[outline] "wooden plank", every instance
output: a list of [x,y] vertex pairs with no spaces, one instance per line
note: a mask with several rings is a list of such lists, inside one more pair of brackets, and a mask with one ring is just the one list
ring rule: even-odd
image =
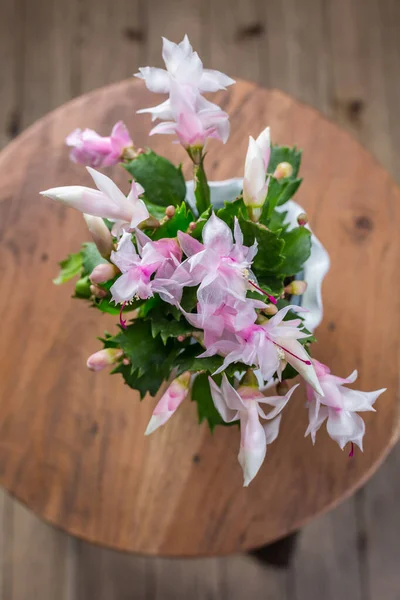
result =
[[228,597],[233,600],[235,600],[236,596],[223,596],[220,584],[220,561],[217,559],[205,559],[183,560],[157,559],[151,565],[152,578],[154,578],[154,600],[203,600],[205,597],[208,600],[218,600],[222,597]]
[[21,13],[19,3],[15,0],[3,0],[1,8],[2,17],[0,20],[0,51],[1,69],[0,92],[0,148],[6,145],[7,142],[18,134],[21,126],[20,108],[19,79],[19,70],[21,62],[22,53],[22,49],[19,43],[21,35]]
[[362,136],[363,116],[367,99],[361,66],[363,59],[362,37],[358,23],[357,8],[354,1],[341,0],[334,2],[328,2],[326,9],[326,27],[329,52],[329,60],[332,74],[331,83],[331,95],[332,115],[337,122],[359,138]]
[[6,550],[9,554],[5,561],[9,568],[7,585],[8,589],[4,600],[25,600],[29,598],[40,598],[40,600],[71,600],[70,587],[72,582],[68,575],[66,556],[69,550],[69,539],[67,535],[43,523],[26,508],[14,501],[12,505],[11,516],[11,526]]
[[[379,63],[374,74],[374,82],[370,82],[371,93],[383,95],[386,103],[374,108],[379,110],[378,114],[371,113],[370,125],[375,124],[374,132],[377,137],[373,147],[379,158],[391,172],[396,179],[400,182],[400,129],[399,116],[400,94],[398,79],[398,74],[400,70],[400,48],[399,39],[400,17],[400,6],[398,0],[387,0],[377,4],[376,10],[380,25],[374,33],[371,21],[369,21],[370,29],[367,34],[376,36],[380,33],[378,52]],[[379,130],[383,125],[383,130]]]
[[[398,93],[396,85],[399,53],[396,28],[388,22],[383,24],[381,14],[383,8],[388,6],[389,0],[380,3],[376,0],[339,0],[335,2],[328,2],[326,29],[329,40],[330,60],[332,67],[332,117],[359,139],[390,171],[396,175],[394,150],[392,140],[397,128],[392,120],[398,120]],[[397,14],[397,19],[388,19],[394,24],[400,25],[400,19]]]
[[204,4],[195,0],[188,0],[184,2],[180,0],[167,0],[163,3],[158,0],[149,0],[146,5],[147,7],[147,27],[146,62],[142,65],[163,66],[161,55],[162,42],[161,37],[165,37],[176,43],[180,42],[187,33],[194,49],[198,51],[202,58],[204,58],[204,52],[208,44],[203,16],[204,12]]
[[12,504],[13,502],[4,489],[0,489],[0,600],[7,600],[11,595],[11,579],[10,575],[12,567],[12,556],[9,550],[9,546],[12,541],[11,517]]
[[219,598],[226,598],[230,600],[257,600],[261,598],[264,600],[294,600],[293,596],[289,596],[289,571],[286,569],[280,569],[267,566],[256,559],[245,555],[236,555],[236,556],[220,559],[221,581],[220,587],[221,591]]
[[153,591],[154,583],[153,578],[154,566],[157,559],[152,559],[116,552],[81,542],[77,542],[77,562],[78,566],[76,592],[75,600],[86,600],[90,599],[101,600],[137,600],[145,598],[153,598]]
[[400,516],[398,508],[398,500],[400,492],[400,483],[398,475],[400,466],[400,448],[396,446],[384,465],[375,475],[365,488],[361,515],[360,542],[365,553],[367,564],[366,572],[368,579],[367,583],[370,591],[370,599],[383,598],[385,600],[398,600],[400,587],[399,564],[399,544]]
[[260,56],[260,50],[265,37],[265,25],[262,19],[263,5],[257,0],[248,0],[248,2],[224,0],[217,2],[209,2],[205,23],[208,34],[208,46],[204,55],[207,60],[207,65],[220,70],[235,78],[242,78],[256,82],[265,81],[265,66],[261,67]]
[[131,77],[140,65],[144,51],[147,33],[146,28],[146,4],[140,0],[86,0],[82,5],[79,21],[79,55],[81,90],[85,92],[112,82]]
[[268,83],[269,87],[276,87],[287,92],[299,100],[317,108],[326,114],[329,114],[329,81],[330,73],[324,27],[324,0],[319,0],[283,0],[279,2],[263,2],[266,18],[267,43],[263,48],[262,60],[269,64],[269,76]]
[[23,34],[22,38],[23,54],[21,73],[21,126],[26,127],[47,112],[79,93],[79,87],[75,76],[76,72],[76,24],[78,0],[70,0],[66,2],[58,2],[58,0],[42,0],[38,2],[32,2],[28,0],[19,0],[23,3],[22,8]]
[[356,515],[354,499],[345,502],[339,507],[329,513],[314,520],[301,531],[291,570],[294,597],[298,600],[307,600],[321,598],[325,600],[336,600],[340,598],[352,598],[352,600],[365,600],[365,596],[361,595],[360,578],[360,567],[356,544],[357,540]]

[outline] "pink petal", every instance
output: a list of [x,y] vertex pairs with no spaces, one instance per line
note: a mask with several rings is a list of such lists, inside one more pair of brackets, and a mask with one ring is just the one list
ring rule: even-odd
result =
[[274,419],[283,409],[289,401],[294,392],[299,386],[298,383],[289,390],[285,396],[274,396],[264,397],[258,398],[258,403],[268,404],[274,408],[266,415],[260,406],[258,409],[259,415],[268,420]]
[[247,487],[257,474],[264,460],[266,453],[266,438],[264,429],[259,420],[256,404],[250,409],[240,414],[241,444],[238,459],[243,471],[244,481],[242,486]]
[[117,246],[117,250],[112,252],[110,259],[123,273],[127,272],[132,266],[139,264],[140,258],[136,251],[134,244],[132,243],[131,234],[126,232],[122,236]]
[[188,258],[195,254],[202,251],[205,247],[200,242],[188,234],[178,230],[178,240],[181,247],[184,253]]
[[222,419],[227,423],[233,422],[238,419],[238,411],[230,409],[226,402],[224,395],[222,391],[217,385],[211,377],[209,377],[210,390],[215,407],[219,413]]
[[116,304],[129,301],[137,294],[138,288],[138,279],[131,276],[129,271],[120,276],[111,287],[110,290],[113,300]]
[[202,234],[204,245],[211,248],[221,255],[228,256],[231,250],[232,250],[233,242],[232,232],[226,223],[216,216],[215,213],[213,213],[204,226]]
[[224,373],[222,378],[222,382],[221,387],[227,406],[231,409],[240,411],[247,410],[247,405],[243,402],[241,397],[235,389],[230,383],[225,373]]
[[269,423],[264,424],[263,426],[265,434],[266,440],[266,444],[268,445],[275,441],[277,439],[279,432],[280,424],[282,416],[283,415],[280,415],[277,417]]

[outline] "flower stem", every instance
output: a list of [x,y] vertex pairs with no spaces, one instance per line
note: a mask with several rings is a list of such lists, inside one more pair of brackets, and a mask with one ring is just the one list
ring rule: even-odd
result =
[[204,159],[202,158],[199,164],[194,164],[193,170],[194,180],[194,192],[196,200],[196,206],[200,216],[210,205],[210,190],[204,168]]

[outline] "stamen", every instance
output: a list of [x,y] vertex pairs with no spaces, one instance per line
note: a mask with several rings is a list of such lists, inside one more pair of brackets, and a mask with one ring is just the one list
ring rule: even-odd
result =
[[266,292],[261,288],[254,283],[253,281],[249,280],[248,281],[249,283],[262,294],[266,296],[267,296],[271,303],[275,304],[275,305],[277,304],[277,300],[272,296]]
[[279,348],[285,352],[289,354],[302,362],[307,365],[311,365],[312,364],[310,360],[307,360],[303,359],[296,355],[292,352],[274,341],[272,342]]
[[350,442],[351,446],[351,448],[348,456],[350,457],[350,458],[354,456],[354,443],[352,442]]
[[119,317],[120,324],[123,329],[126,329],[127,327],[127,321],[122,318],[122,314],[125,307],[126,307],[127,303],[125,300],[121,305]]

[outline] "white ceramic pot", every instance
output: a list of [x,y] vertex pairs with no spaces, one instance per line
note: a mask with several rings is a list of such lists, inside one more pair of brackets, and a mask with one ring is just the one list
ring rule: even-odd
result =
[[[304,314],[305,326],[312,332],[321,323],[323,315],[322,291],[322,283],[325,276],[329,269],[330,265],[329,255],[319,240],[312,233],[312,243],[311,254],[304,266],[304,278],[308,285],[306,291],[302,297],[302,306],[309,310]],[[243,179],[239,178],[229,179],[230,180],[209,182],[211,194],[211,204],[217,208],[221,208],[225,201],[232,201],[240,195],[243,184]],[[291,227],[297,226],[297,217],[300,213],[305,212],[301,206],[292,200],[290,200],[277,210],[287,211],[287,221]],[[187,192],[187,201],[191,206],[195,206],[194,188],[193,181],[186,182]]]

